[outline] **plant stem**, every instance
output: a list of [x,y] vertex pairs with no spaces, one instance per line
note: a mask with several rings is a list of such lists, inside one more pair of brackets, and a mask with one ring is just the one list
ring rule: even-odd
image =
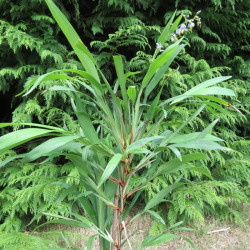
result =
[[[103,222],[104,214],[104,208],[103,204],[104,205],[103,201],[99,199],[98,202],[98,215],[99,227],[103,232],[104,228],[104,220]],[[99,239],[100,245],[100,250],[105,250],[105,244],[104,237],[103,239],[100,235]]]
[[[114,209],[113,212],[113,219],[112,230],[112,234],[111,234],[113,239],[116,244],[117,241],[117,232],[119,223],[118,218],[118,213],[119,211]],[[119,203],[119,186],[118,184],[117,189],[114,200],[114,205],[118,207]],[[114,250],[118,248],[114,245],[111,245],[111,250]]]

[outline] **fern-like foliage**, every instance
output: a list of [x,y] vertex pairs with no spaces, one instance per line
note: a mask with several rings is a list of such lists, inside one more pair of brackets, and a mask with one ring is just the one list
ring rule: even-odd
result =
[[[104,41],[94,41],[90,44],[93,48],[98,50],[98,54],[96,55],[96,59],[103,71],[107,72],[107,76],[111,79],[114,77],[113,70],[111,66],[113,61],[113,55],[118,54],[123,56],[127,70],[129,70],[129,68],[133,68],[134,71],[136,68],[141,69],[138,65],[138,60],[134,58],[135,51],[144,51],[152,49],[148,39],[148,37],[155,36],[161,32],[158,26],[147,26],[141,22],[140,24],[136,24],[131,26],[127,26],[126,28],[121,28],[113,34],[109,34],[109,38]],[[129,61],[132,56],[135,65],[131,67]]]
[[[184,186],[176,190],[171,194],[167,196],[165,202],[158,209],[163,213],[164,217],[170,224],[174,224],[179,220],[199,222],[203,223],[206,215],[212,215],[217,216],[217,218],[225,219],[240,223],[244,225],[244,222],[240,214],[242,202],[248,202],[249,192],[249,185],[248,181],[250,176],[249,165],[249,161],[243,160],[241,165],[232,167],[228,162],[221,168],[222,164],[218,163],[217,167],[211,173],[207,166],[209,162],[201,162],[191,165],[189,170],[182,171],[182,175],[186,181]],[[145,194],[145,199],[148,200],[153,197],[163,188],[175,182],[180,176],[180,174],[173,175],[169,174],[164,177],[159,177],[152,181],[151,185],[147,186]],[[198,173],[192,170],[192,167],[198,167],[203,166],[204,171]],[[208,173],[215,178],[210,180],[202,174]]]
[[[75,68],[77,64],[74,61],[73,55],[68,51],[66,46],[59,42],[57,38],[58,31],[52,18],[48,14],[47,7],[43,1],[36,0],[28,1],[24,0],[15,3],[6,0],[0,1],[0,10],[2,14],[0,20],[0,56],[5,59],[0,61],[0,94],[2,100],[10,104],[4,111],[1,111],[1,115],[6,121],[10,119],[9,115],[18,104],[22,103],[18,111],[23,112],[22,108],[25,108],[25,98],[13,98],[16,94],[22,91],[25,81],[29,76],[43,74],[49,71],[62,68]],[[34,118],[31,115],[26,121]],[[12,95],[13,97],[7,97],[7,95]]]
[[28,233],[15,232],[11,233],[6,233],[0,232],[0,248],[3,250],[7,250],[11,249],[13,250],[24,249],[28,250],[39,249],[43,250],[51,248],[57,248],[59,247],[55,242],[39,236],[37,235],[32,235]]
[[203,182],[192,183],[186,186],[186,187],[175,192],[169,201],[169,205],[168,218],[170,224],[174,224],[179,216],[181,215],[182,219],[189,221],[199,221],[204,222],[204,215],[211,214],[216,215],[218,211],[224,210],[224,214],[219,214],[224,220],[229,218],[240,223],[245,224],[240,216],[234,216],[237,214],[237,210],[241,206],[241,202],[246,198],[240,191],[238,186],[232,182],[223,181],[201,181]]
[[0,248],[3,250],[10,250],[8,249],[18,250],[22,249],[29,250],[39,249],[43,250],[52,249],[65,249],[71,247],[70,249],[79,249],[78,247],[83,245],[87,245],[88,237],[81,233],[63,230],[64,231],[58,230],[54,230],[54,227],[48,227],[49,231],[35,232],[31,232],[27,231],[23,232],[10,232],[12,233],[4,232],[0,232]]
[[[36,215],[36,223],[40,221],[45,216],[42,216],[42,212],[46,212],[54,210],[69,211],[67,212],[77,209],[77,204],[73,202],[75,197],[73,192],[67,192],[67,189],[79,184],[79,175],[75,168],[70,164],[64,164],[63,166],[49,162],[41,164],[40,163],[26,164],[16,161],[13,164],[11,163],[2,168],[0,174],[0,188],[1,186],[0,197],[1,208],[0,219],[1,223],[0,227],[0,231],[22,231],[32,218]],[[9,152],[4,159],[8,159],[8,157],[13,156],[14,152]]]

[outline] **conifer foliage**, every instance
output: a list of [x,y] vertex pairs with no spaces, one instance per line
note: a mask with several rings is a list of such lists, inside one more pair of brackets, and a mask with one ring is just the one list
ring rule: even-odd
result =
[[[5,59],[0,61],[0,93],[3,104],[8,102],[16,107],[23,99],[13,97],[23,89],[24,84],[29,76],[36,74],[42,74],[49,71],[61,68],[74,68],[76,67],[72,56],[65,45],[59,42],[58,30],[53,19],[48,15],[48,11],[43,1],[33,0],[12,1],[4,0],[0,2],[1,17],[0,18],[0,56]],[[27,111],[26,98],[23,104],[18,107],[18,111],[27,115],[16,120],[26,121],[32,120],[32,115],[36,113],[36,118],[40,118],[39,110],[34,105],[33,112]],[[6,121],[10,119],[10,115],[13,109],[7,107],[2,112],[2,118]],[[35,104],[34,101],[30,106]]]
[[[0,197],[1,208],[0,221],[2,222],[0,226],[0,231],[10,232],[17,231],[23,231],[35,215],[35,220],[32,226],[44,219],[41,215],[44,212],[58,210],[73,211],[77,209],[76,202],[73,206],[75,196],[73,192],[63,192],[69,187],[79,184],[80,178],[78,173],[72,164],[64,164],[62,167],[59,163],[55,164],[51,162],[40,164],[41,163],[25,164],[19,161],[15,161],[14,163],[10,163],[5,167],[1,166],[1,173],[0,184],[1,188]],[[14,156],[16,152],[10,151],[8,155],[2,156],[3,158]]]

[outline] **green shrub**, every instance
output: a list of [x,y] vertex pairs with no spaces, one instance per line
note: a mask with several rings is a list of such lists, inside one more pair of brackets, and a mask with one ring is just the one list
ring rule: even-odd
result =
[[0,232],[0,247],[2,250],[6,250],[11,249],[16,250],[23,249],[28,250],[39,249],[44,250],[46,249],[57,248],[59,247],[55,242],[39,236],[33,235],[31,235],[28,233],[15,232],[11,233],[4,233]]
[[[68,211],[67,216],[70,211],[78,211],[77,203],[74,203],[76,196],[74,193],[65,192],[66,188],[79,184],[80,180],[80,176],[72,164],[64,164],[62,167],[59,163],[55,164],[51,162],[43,163],[24,163],[20,161],[14,161],[1,168],[0,179],[0,184],[1,188],[0,197],[1,208],[0,219],[1,223],[0,227],[0,231],[8,232],[19,231],[23,231],[35,215],[36,221],[30,226],[34,227],[35,223],[41,222],[45,219],[41,212],[60,210]],[[3,158],[14,157],[17,155],[11,151],[8,155],[4,155]]]

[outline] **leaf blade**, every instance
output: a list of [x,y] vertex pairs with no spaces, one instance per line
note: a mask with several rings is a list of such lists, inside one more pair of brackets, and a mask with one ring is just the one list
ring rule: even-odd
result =
[[30,162],[35,160],[41,157],[42,156],[46,156],[52,152],[56,149],[80,137],[78,136],[68,135],[70,136],[61,136],[53,138],[50,139],[39,145],[32,150],[27,154],[26,155],[23,160],[25,161],[23,162]]
[[25,128],[27,129],[23,129],[9,133],[0,137],[0,154],[1,154],[6,151],[22,144],[36,138],[41,137],[48,135],[53,132],[55,132],[52,130],[36,128]]
[[86,70],[88,72],[95,77],[95,79],[99,81],[99,78],[98,73],[96,69],[94,60],[91,54],[87,48],[82,42],[80,38],[73,27],[67,19],[60,10],[53,2],[52,0],[45,0],[54,18],[66,37],[73,49],[77,55],[83,66]]
[[199,139],[195,140],[188,141],[181,143],[173,144],[174,147],[185,148],[198,149],[213,150],[217,150],[217,149],[229,151],[232,149],[225,147],[224,147],[215,142],[204,139]]
[[148,237],[142,242],[141,247],[142,248],[158,245],[173,239],[181,237],[179,235],[171,234],[167,233],[169,234],[163,234],[159,236],[150,236]]
[[109,177],[113,172],[114,171],[116,167],[119,163],[122,157],[122,155],[118,153],[119,154],[114,155],[109,162],[104,171],[102,175],[97,188],[101,188],[100,187]]

